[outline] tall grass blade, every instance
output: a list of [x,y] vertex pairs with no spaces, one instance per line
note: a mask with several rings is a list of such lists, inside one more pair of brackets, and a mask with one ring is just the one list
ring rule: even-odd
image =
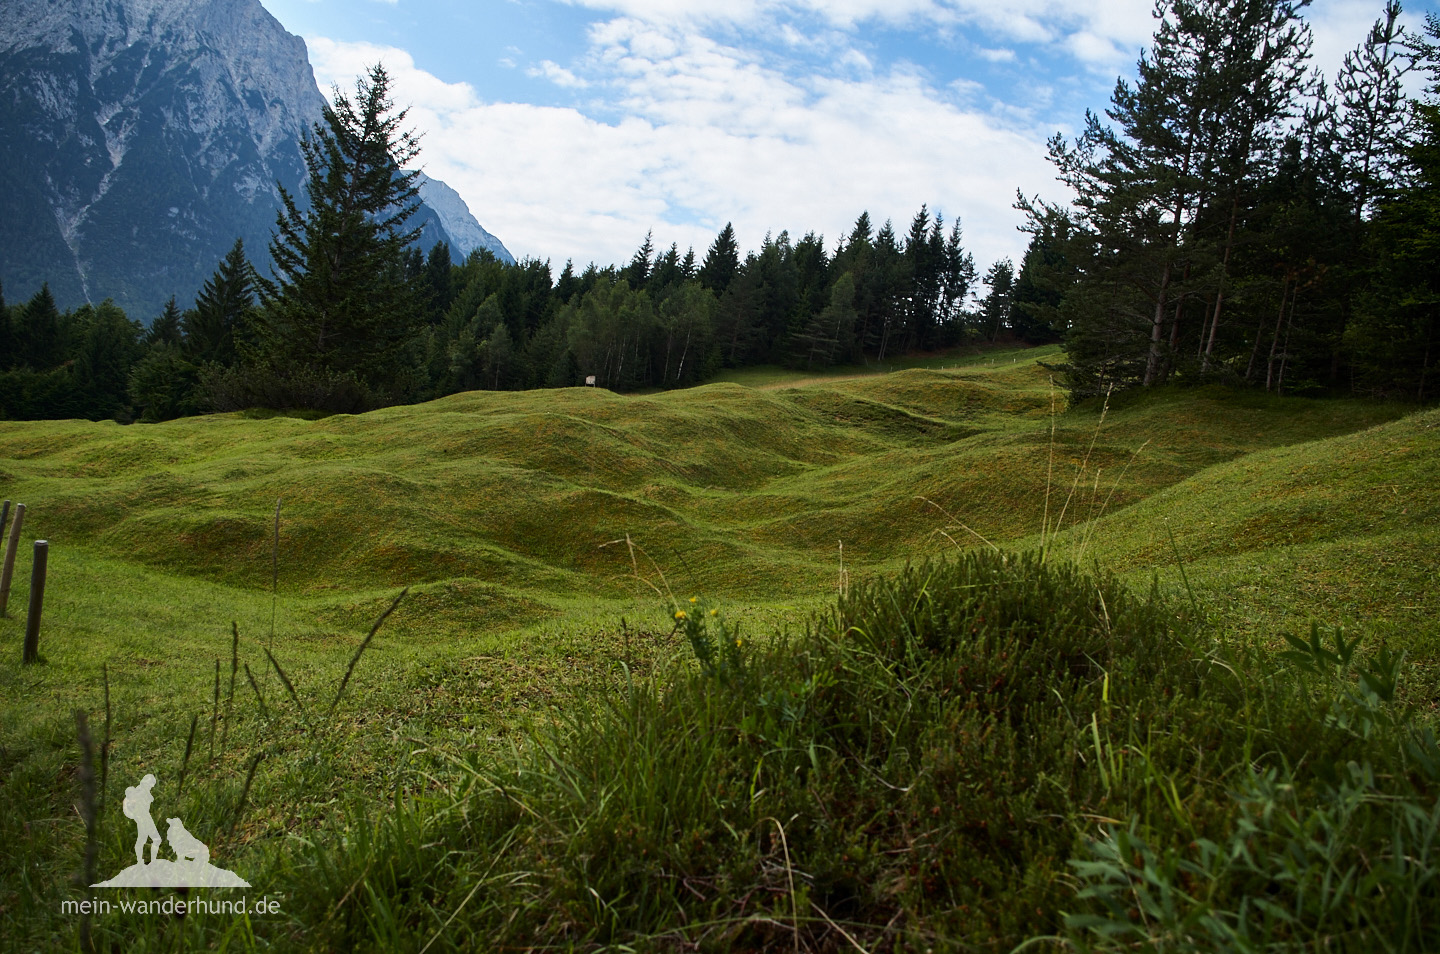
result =
[[267,707],[262,692],[247,662],[243,666],[248,681],[259,703],[262,717],[268,720],[269,716]]
[[233,699],[239,664],[238,655],[238,645],[239,639],[238,624],[232,620],[232,662],[227,696],[226,713],[226,718],[222,732],[221,749],[225,749],[228,738],[228,732],[233,713]]
[[303,715],[305,711],[303,704],[299,698],[294,686],[292,682],[270,650],[267,648],[265,652],[269,660],[277,673],[288,693]]
[[213,698],[212,703],[212,720],[209,738],[209,762],[213,764],[215,756],[215,747],[218,724],[218,713],[220,693],[220,661],[217,657],[215,661]]
[[1082,560],[1091,540],[1095,526],[1108,510],[1111,502],[1131,466],[1151,441],[1147,439],[1134,451],[1111,488],[1098,515],[1089,523],[1083,535],[1079,552],[1076,557],[1077,562]]
[[[79,810],[86,829],[86,840],[81,877],[81,885],[86,888],[96,882],[95,872],[98,850],[96,826],[97,817],[93,743],[90,734],[86,712],[76,708],[74,715],[77,726],[77,739],[81,754],[78,778],[80,789]],[[87,952],[95,950],[90,927],[90,914],[83,914],[79,930],[80,950]]]
[[[996,552],[1001,552],[999,547],[990,540],[957,518],[942,506],[926,497],[917,495],[914,499],[920,500],[938,510],[950,519],[953,523],[972,535]],[[944,531],[939,532],[955,543],[954,538]],[[960,549],[957,542],[956,547]]]
[[182,758],[182,762],[177,790],[177,797],[182,794],[185,782],[198,724],[198,712],[192,716],[192,723],[190,728],[184,753]]
[[1109,402],[1113,389],[1113,385],[1107,391],[1101,414],[1092,433],[1090,442],[1083,460],[1077,470],[1069,492],[1058,516],[1054,531],[1051,536],[1052,540],[1061,532],[1065,515],[1076,494],[1081,481],[1086,472],[1100,433],[1103,427],[1108,411]]
[[1049,383],[1051,405],[1050,424],[1051,422],[1048,455],[1045,497],[1042,517],[1041,540],[1041,550],[1042,562],[1048,551],[1048,546],[1050,499],[1053,480],[1054,451],[1056,427],[1055,386],[1053,376],[1050,376]]
[[282,497],[277,497],[274,514],[272,545],[272,615],[269,636],[266,647],[267,653],[273,648],[278,602],[278,559],[281,507]]
[[255,754],[250,763],[245,782],[235,809],[229,829],[229,835],[233,834],[243,814],[258,766],[266,754],[262,751]]
[[1173,529],[1167,520],[1165,525],[1180,574],[1192,607],[1198,620],[1200,613],[1197,598],[1191,585],[1173,533]]
[[100,768],[99,807],[103,810],[106,796],[108,777],[108,754],[111,744],[111,714],[110,691],[108,676],[108,664],[102,663],[102,673],[104,688],[104,697],[105,717],[104,734],[100,754]]
[[408,586],[397,595],[389,606],[377,619],[366,637],[362,642],[353,655],[333,701],[326,715],[332,714],[340,702],[355,668],[371,641],[385,621],[398,606],[401,601],[408,593]]

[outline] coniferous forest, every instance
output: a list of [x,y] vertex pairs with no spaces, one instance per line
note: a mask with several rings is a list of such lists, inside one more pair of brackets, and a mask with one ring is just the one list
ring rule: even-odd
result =
[[1390,1],[1332,79],[1311,69],[1304,3],[1266,0],[1161,0],[1159,27],[1132,80],[1118,80],[1104,116],[1089,115],[1079,137],[1051,139],[1049,159],[1074,200],[1018,196],[1031,240],[1021,263],[997,261],[980,276],[955,221],[922,206],[902,229],[864,214],[831,247],[817,234],[767,236],[759,249],[742,252],[728,224],[702,253],[645,239],[628,263],[578,269],[530,259],[506,265],[484,252],[453,262],[447,247],[416,248],[415,138],[390,100],[390,77],[378,66],[333,105],[302,145],[309,176],[302,196],[285,195],[262,275],[238,241],[188,308],[174,301],[144,325],[108,302],[61,313],[46,288],[21,305],[0,304],[0,419],[80,418],[152,421],[250,407],[350,412],[467,391],[596,385],[622,391],[693,386],[723,368],[766,363],[814,370],[985,341],[1064,342],[1063,378],[1076,397],[1122,388],[1215,381],[1293,394],[1362,394],[1424,402],[1435,397],[1440,324],[1440,19],[1431,13],[1420,36],[1401,28],[1399,2]]

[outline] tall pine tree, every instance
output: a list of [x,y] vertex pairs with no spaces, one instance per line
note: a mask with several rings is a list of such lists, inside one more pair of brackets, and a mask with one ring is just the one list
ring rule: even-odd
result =
[[238,240],[219,265],[216,271],[205,283],[197,297],[194,308],[184,314],[181,327],[187,356],[196,363],[214,362],[223,365],[231,365],[236,357],[236,339],[247,332],[253,316],[256,284],[254,272],[246,257],[242,240]]
[[298,382],[290,404],[322,403],[327,393],[350,395],[339,402],[371,404],[394,399],[401,363],[398,359],[422,321],[421,297],[405,273],[406,252],[419,233],[408,222],[418,208],[417,172],[404,170],[419,153],[417,136],[402,127],[407,111],[394,111],[387,71],[378,63],[357,83],[353,98],[335,90],[334,104],[301,143],[307,171],[305,208],[281,188],[283,206],[270,247],[278,281],[262,280],[257,357],[282,381]]

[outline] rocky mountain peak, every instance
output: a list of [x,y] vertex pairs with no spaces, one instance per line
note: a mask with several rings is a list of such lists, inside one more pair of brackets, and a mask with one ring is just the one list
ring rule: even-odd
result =
[[[279,203],[277,181],[299,196],[305,172],[297,142],[324,110],[303,40],[287,32],[257,0],[0,0],[0,17],[8,25],[0,41],[0,214],[11,226],[0,238],[0,278],[10,299],[26,297],[47,280],[62,308],[109,296],[134,316],[148,321],[172,294],[187,303],[238,236],[261,269]],[[421,242],[450,241],[457,259],[470,251],[440,224],[444,218],[429,211]]]

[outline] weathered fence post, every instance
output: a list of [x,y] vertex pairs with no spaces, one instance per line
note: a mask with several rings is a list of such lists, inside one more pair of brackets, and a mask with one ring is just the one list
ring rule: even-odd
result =
[[0,539],[4,539],[10,511],[12,503],[10,500],[6,499],[0,507]]
[[3,564],[0,568],[0,618],[6,617],[15,559],[26,509],[25,503],[15,505],[15,518],[10,530],[4,556]]
[[34,544],[31,584],[22,662],[27,665],[38,661],[38,646],[48,559],[48,541],[38,539]]

